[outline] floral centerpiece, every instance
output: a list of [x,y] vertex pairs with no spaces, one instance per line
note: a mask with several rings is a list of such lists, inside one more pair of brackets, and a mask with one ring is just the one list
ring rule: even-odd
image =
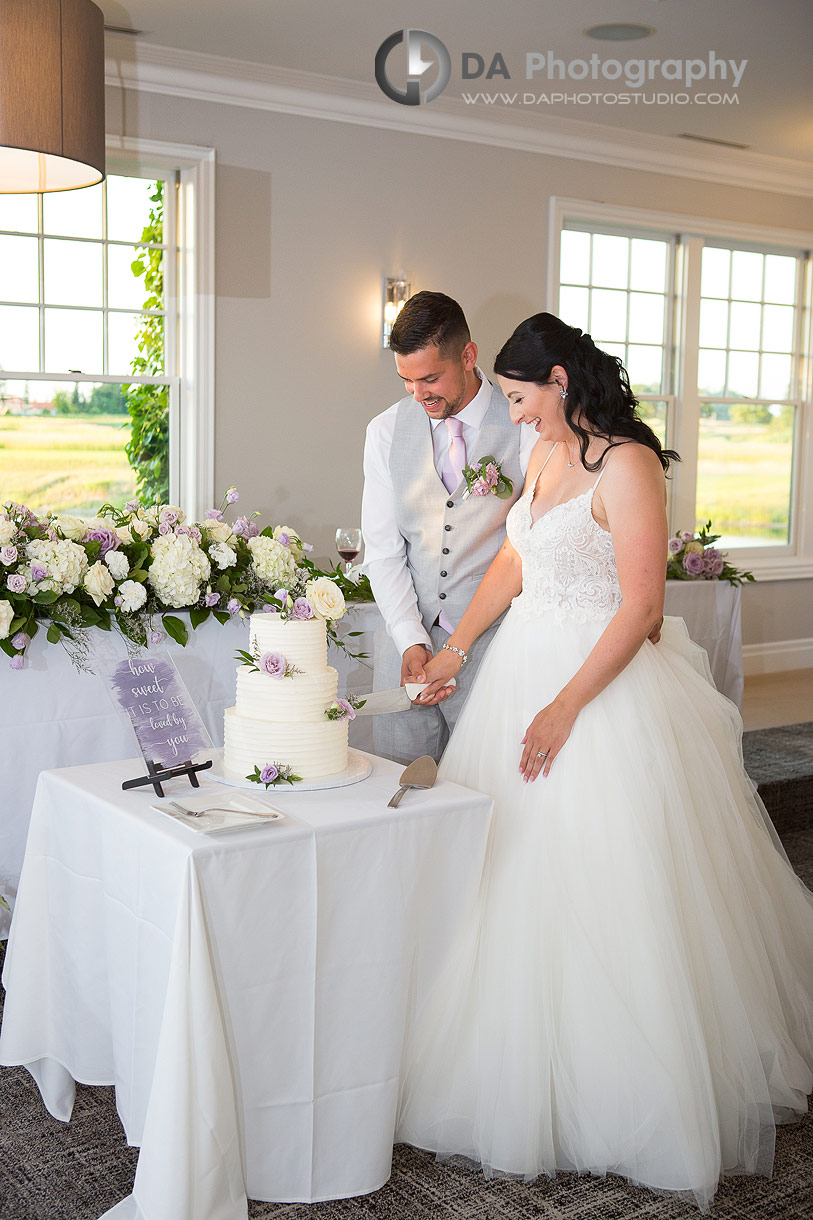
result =
[[667,579],[682,580],[724,580],[736,586],[756,580],[751,572],[737,569],[728,562],[726,554],[712,546],[721,536],[711,532],[712,523],[709,519],[699,532],[693,535],[686,530],[669,539],[667,561]]
[[90,520],[66,514],[37,515],[24,505],[8,501],[0,510],[0,648],[10,657],[13,670],[24,667],[27,647],[41,625],[46,625],[48,642],[65,642],[76,664],[87,669],[88,646],[83,628],[117,629],[135,649],[158,644],[167,636],[184,645],[189,637],[186,623],[171,611],[187,609],[192,630],[212,616],[220,622],[265,610],[296,618],[324,617],[330,639],[341,646],[334,625],[346,606],[340,580],[317,569],[308,556],[312,549],[290,525],[259,528],[256,513],[227,522],[225,512],[240,499],[234,486],[227,491],[219,508],[208,510],[202,523],[188,522],[180,507],[158,504],[146,507],[133,500],[119,510],[106,503]]

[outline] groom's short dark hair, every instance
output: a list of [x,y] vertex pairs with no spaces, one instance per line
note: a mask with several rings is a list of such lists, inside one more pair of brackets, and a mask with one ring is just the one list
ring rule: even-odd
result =
[[399,355],[408,355],[432,345],[439,347],[442,356],[459,355],[471,337],[464,313],[458,303],[443,293],[427,291],[421,291],[409,299],[400,312],[392,328],[389,339],[389,348]]

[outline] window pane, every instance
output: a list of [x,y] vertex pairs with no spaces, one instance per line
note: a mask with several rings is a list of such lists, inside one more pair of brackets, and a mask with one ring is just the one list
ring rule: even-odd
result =
[[763,255],[758,253],[743,251],[732,251],[732,260],[731,295],[733,299],[757,301],[761,299],[762,293]]
[[768,397],[785,398],[791,395],[791,356],[767,354],[762,356],[760,383],[760,397]]
[[646,400],[639,402],[637,413],[652,430],[656,435],[662,446],[666,446],[667,420],[667,403],[662,401],[655,401]]
[[52,240],[46,239],[44,243],[44,281],[45,303],[50,304],[81,305],[102,307],[103,302],[102,246],[83,242]]
[[0,194],[0,230],[7,230],[34,233],[38,232],[37,195],[25,194]]
[[725,394],[726,366],[726,353],[722,351],[700,349],[698,363],[698,388],[701,393],[720,395]]
[[730,347],[745,350],[758,350],[760,345],[760,330],[761,308],[758,304],[747,304],[735,301],[731,305]]
[[626,336],[626,311],[627,293],[597,289],[592,292],[592,334],[596,342],[601,346],[601,340],[610,341],[623,341]]
[[137,338],[143,326],[147,325],[158,328],[159,336],[161,332],[161,319],[150,319],[142,314],[127,314],[109,313],[108,318],[108,372],[112,374],[126,374],[133,371],[131,367],[132,362],[139,354]]
[[792,307],[773,305],[765,305],[763,313],[763,329],[762,346],[764,350],[770,351],[791,352],[793,345],[794,311]]
[[702,254],[701,292],[704,297],[728,297],[729,293],[730,251],[713,247],[704,247]]
[[131,246],[112,246],[108,247],[108,303],[111,308],[125,308],[140,309],[144,308],[147,296],[143,274],[139,276],[133,272],[132,265],[143,266],[147,258],[147,252]]
[[560,279],[562,283],[577,284],[589,284],[590,248],[590,234],[586,233],[564,230],[561,235],[560,268]]
[[619,344],[603,342],[597,346],[600,346],[601,350],[621,360],[622,364],[627,368],[627,356],[626,347],[624,343]]
[[797,259],[787,256],[767,255],[765,259],[765,301],[788,304],[793,304],[795,293]]
[[35,307],[0,306],[0,369],[23,370],[37,371],[39,367],[39,310]]
[[736,351],[732,351],[729,356],[729,362],[727,391],[728,395],[741,395],[749,397],[757,397],[758,367],[759,359],[758,354]]
[[144,228],[148,222],[151,204],[150,197],[155,191],[156,182],[145,179],[117,176],[110,176],[107,181],[108,231],[108,239],[135,242],[140,240]]
[[559,316],[570,325],[577,326],[584,331],[590,331],[588,310],[589,300],[589,289],[564,286],[560,289],[559,308]]
[[38,268],[38,241],[36,237],[26,237],[6,236],[0,234],[0,299],[11,301],[30,302],[37,303],[39,299]]
[[45,309],[45,370],[50,373],[79,371],[85,374],[102,372],[102,354],[103,316],[101,312],[65,309]]
[[0,480],[6,496],[37,511],[50,510],[90,516],[106,500],[119,507],[135,496],[136,480],[125,453],[130,427],[126,398],[120,386],[22,381],[6,383],[8,413],[0,416]]
[[783,544],[789,540],[794,408],[789,406],[766,406],[745,404],[705,404],[701,412],[699,442],[696,521],[698,528],[710,517],[715,531],[723,535],[719,546]]
[[714,347],[725,348],[727,344],[727,335],[729,306],[727,301],[703,298],[701,302],[700,313],[700,340],[704,347]]
[[48,193],[43,196],[43,217],[44,233],[51,235],[92,238],[101,239],[103,235],[102,222],[102,183],[95,186],[82,189]]
[[644,239],[631,239],[631,258],[630,285],[633,289],[664,293],[667,285],[667,254],[669,247],[666,242]]
[[597,285],[622,289],[628,285],[629,238],[600,234],[593,234],[593,253],[592,282]]
[[634,345],[630,344],[628,348],[627,366],[630,382],[634,392],[662,392],[662,365],[663,349],[659,347]]
[[664,310],[665,300],[663,296],[649,293],[631,292],[630,297],[629,330],[628,337],[631,342],[662,344],[664,337]]

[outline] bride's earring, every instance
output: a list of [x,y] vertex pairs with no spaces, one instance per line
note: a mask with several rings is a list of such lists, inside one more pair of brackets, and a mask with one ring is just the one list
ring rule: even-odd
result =
[[568,394],[568,390],[564,387],[560,385],[560,396],[563,401],[567,399]]

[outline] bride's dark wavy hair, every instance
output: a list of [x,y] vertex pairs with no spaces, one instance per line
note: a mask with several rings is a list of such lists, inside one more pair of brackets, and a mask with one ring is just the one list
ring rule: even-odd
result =
[[[568,374],[568,397],[562,402],[567,425],[578,439],[582,465],[591,472],[599,470],[609,449],[629,438],[647,446],[656,453],[663,468],[667,472],[670,462],[681,460],[676,451],[663,449],[656,435],[637,413],[638,402],[631,390],[627,372],[620,359],[597,348],[590,335],[548,313],[539,313],[521,322],[495,358],[494,370],[498,375],[515,380],[544,384],[549,382],[552,369],[559,364]],[[608,447],[594,463],[584,460],[590,440],[594,435],[608,439]]]

